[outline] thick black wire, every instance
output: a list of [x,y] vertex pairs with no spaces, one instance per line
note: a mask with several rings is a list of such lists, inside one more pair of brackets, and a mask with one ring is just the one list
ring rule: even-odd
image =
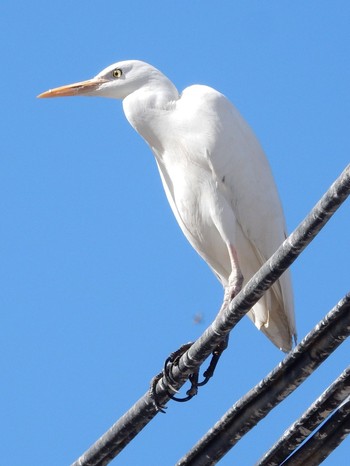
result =
[[[173,378],[177,383],[174,388],[179,389],[185,382],[190,374],[196,370],[239,321],[261,297],[266,290],[278,279],[312,240],[346,199],[350,192],[350,164],[345,169],[299,226],[285,241],[276,252],[252,278],[231,303],[227,310],[219,315],[204,333],[180,359],[172,374]],[[77,460],[71,466],[103,466],[108,464],[154,417],[159,412],[150,393],[147,392],[99,439]],[[172,388],[167,386],[166,380],[162,376],[156,386],[158,401],[163,404],[169,402],[169,392]]]
[[323,462],[332,452],[347,436],[350,432],[350,398],[340,406],[324,423],[300,448],[283,463],[283,466],[317,466]]
[[274,408],[298,387],[350,334],[350,294],[347,294],[327,315],[276,368],[229,409],[225,414],[179,462],[175,466],[207,466],[214,465],[250,430]]
[[322,394],[305,412],[280,438],[262,458],[257,462],[255,466],[278,466],[283,463],[320,424],[337,409],[342,402],[350,395],[350,365]]

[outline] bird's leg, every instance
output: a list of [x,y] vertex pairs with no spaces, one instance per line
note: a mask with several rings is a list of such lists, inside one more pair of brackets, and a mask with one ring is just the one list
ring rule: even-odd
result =
[[[242,287],[243,281],[243,276],[239,264],[237,252],[233,245],[228,244],[228,249],[230,258],[231,268],[232,271],[229,277],[229,283],[225,288],[224,295],[224,299],[221,307],[219,313],[225,309],[230,303],[234,297],[238,294]],[[228,347],[229,335],[227,335],[217,346],[212,353],[212,357],[207,370],[203,373],[204,380],[198,383],[198,386],[204,386],[214,374],[215,369],[223,351]]]
[[228,284],[225,288],[224,295],[224,299],[221,307],[219,312],[228,306],[234,297],[241,291],[244,278],[239,265],[238,257],[236,249],[233,245],[228,245],[228,249],[230,258],[231,268],[231,273],[229,277]]
[[[216,347],[212,353],[211,360],[208,367],[203,374],[204,379],[198,383],[199,373],[199,368],[189,375],[189,380],[191,384],[190,388],[186,393],[187,397],[179,398],[168,392],[168,396],[173,400],[181,402],[187,401],[197,394],[199,387],[205,385],[214,374],[215,369],[222,354],[228,345],[229,335],[227,335]],[[232,272],[230,273],[228,284],[225,288],[223,303],[219,312],[226,308],[234,297],[238,294],[242,287],[243,281],[243,276],[240,268],[236,249],[232,245],[228,245],[228,249],[230,258]],[[177,391],[174,387],[176,384],[172,374],[172,367],[178,365],[179,359],[190,347],[193,343],[189,343],[182,346],[168,357],[165,362],[163,372],[157,376],[152,383],[150,392],[155,401],[155,405],[159,411],[164,412],[164,407],[157,402],[155,394],[155,386],[159,379],[163,376],[167,384],[171,391],[175,392]]]
[[229,335],[227,335],[224,340],[221,341],[217,346],[212,353],[212,356],[208,367],[204,373],[203,374],[204,378],[203,381],[197,383],[198,386],[202,386],[206,384],[214,374],[215,369],[220,358],[224,350],[228,347]]

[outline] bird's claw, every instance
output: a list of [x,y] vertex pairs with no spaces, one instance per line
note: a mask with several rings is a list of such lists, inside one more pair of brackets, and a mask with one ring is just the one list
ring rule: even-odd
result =
[[[179,349],[170,354],[170,356],[165,360],[163,371],[164,377],[168,386],[172,392],[177,392],[179,391],[173,387],[176,385],[176,381],[174,379],[172,373],[172,368],[177,365],[182,355],[191,347],[193,343],[191,342],[181,346]],[[172,399],[180,402],[187,401],[192,398],[196,394],[192,394],[192,390],[193,386],[191,384],[191,388],[187,391],[187,397],[182,398],[178,398],[168,391],[168,396]],[[191,382],[191,373],[189,379]]]
[[156,392],[156,388],[157,384],[159,381],[163,376],[163,372],[160,372],[160,373],[153,377],[150,383],[149,391],[149,395],[156,410],[157,411],[165,414],[167,408],[164,404],[160,403],[159,398]]
[[189,376],[189,380],[191,384],[191,385],[188,391],[187,389],[186,395],[188,396],[181,398],[169,394],[172,400],[179,402],[184,402],[188,401],[198,394],[198,385],[199,387],[198,380],[198,370],[197,372],[191,373]]
[[188,343],[183,345],[169,356],[165,361],[163,371],[157,375],[151,380],[149,392],[153,404],[157,411],[164,413],[166,408],[163,404],[159,402],[159,398],[156,392],[157,384],[163,377],[166,385],[166,392],[169,398],[178,402],[184,402],[188,401],[198,394],[198,387],[204,386],[212,377],[221,355],[228,345],[228,336],[220,343],[219,343],[212,353],[212,357],[208,367],[203,374],[204,379],[200,382],[198,381],[199,377],[199,368],[189,375],[189,381],[191,385],[187,391],[185,397],[181,398],[173,395],[179,391],[175,388],[177,383],[172,373],[173,366],[177,366],[182,355],[191,347],[193,343]]
[[[228,335],[223,341],[219,343],[212,353],[211,360],[208,367],[203,374],[204,379],[199,383],[199,369],[189,375],[189,380],[191,384],[190,388],[186,393],[187,397],[180,398],[168,392],[168,396],[175,401],[180,402],[188,401],[198,394],[198,387],[204,386],[212,378],[221,355],[228,345]],[[172,367],[177,365],[181,356],[191,347],[193,343],[190,343],[183,345],[169,356],[165,362],[163,373],[169,388],[174,392],[178,391],[173,387],[177,384],[172,375]]]

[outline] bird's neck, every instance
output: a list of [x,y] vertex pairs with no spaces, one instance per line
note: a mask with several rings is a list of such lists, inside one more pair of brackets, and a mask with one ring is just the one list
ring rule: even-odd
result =
[[161,149],[165,133],[169,115],[175,107],[176,102],[179,98],[179,94],[173,83],[164,76],[161,81],[150,82],[148,86],[145,86],[127,96],[123,101],[123,107],[125,115],[129,122],[133,127],[148,143],[153,148]]

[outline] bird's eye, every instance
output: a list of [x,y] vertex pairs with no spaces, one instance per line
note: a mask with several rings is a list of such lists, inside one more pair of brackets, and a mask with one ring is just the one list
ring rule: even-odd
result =
[[120,78],[122,75],[122,70],[119,68],[117,68],[113,70],[112,74],[114,78]]

